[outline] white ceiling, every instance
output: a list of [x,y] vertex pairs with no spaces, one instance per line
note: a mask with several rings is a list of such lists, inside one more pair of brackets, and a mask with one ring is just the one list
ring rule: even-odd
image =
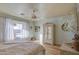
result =
[[[18,17],[20,17],[26,19],[31,19],[32,13],[33,8],[34,9],[38,9],[37,13],[35,14],[39,17],[37,18],[41,17],[39,18],[50,17],[51,17],[63,15],[67,14],[73,10],[74,10],[75,4],[73,4],[69,3],[71,4],[65,3],[61,4],[63,3],[58,4],[54,3],[48,4],[44,3],[40,3],[36,4],[37,3],[33,4],[35,3],[8,3],[2,4],[4,3],[1,4],[0,2],[0,10],[1,14],[0,14],[1,16],[3,12],[4,13],[3,16],[4,14],[8,15],[12,15]],[[24,13],[24,15],[19,15],[22,13]]]

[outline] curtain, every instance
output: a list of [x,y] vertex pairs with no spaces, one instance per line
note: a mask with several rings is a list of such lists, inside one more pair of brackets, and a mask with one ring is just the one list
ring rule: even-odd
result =
[[5,33],[5,41],[18,41],[27,40],[25,39],[29,38],[29,24],[28,23],[23,21],[13,20],[9,18],[6,18],[6,22]]

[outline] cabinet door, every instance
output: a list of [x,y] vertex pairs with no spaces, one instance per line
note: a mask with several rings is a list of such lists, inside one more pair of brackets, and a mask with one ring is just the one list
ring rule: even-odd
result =
[[44,27],[44,31],[43,29],[44,33],[43,37],[44,36],[43,40],[44,38],[44,43],[53,44],[54,36],[54,28],[53,24],[45,24]]

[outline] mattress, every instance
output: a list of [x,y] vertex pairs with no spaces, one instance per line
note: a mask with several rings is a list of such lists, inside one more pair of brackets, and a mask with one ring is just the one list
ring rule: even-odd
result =
[[[39,52],[44,52],[46,50],[43,48],[44,47],[39,44],[32,42],[34,43],[30,42],[26,42],[28,43],[22,43],[12,44],[8,44],[4,45],[3,44],[4,48],[0,48],[0,55],[35,55],[41,53]],[[5,46],[6,46],[6,47],[5,48]]]

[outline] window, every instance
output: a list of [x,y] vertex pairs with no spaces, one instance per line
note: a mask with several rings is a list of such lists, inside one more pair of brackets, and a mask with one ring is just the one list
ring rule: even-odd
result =
[[7,20],[6,18],[6,22],[5,35],[5,41],[17,41],[24,40],[29,37],[29,27],[27,23],[25,22],[20,21],[12,20],[8,18]]
[[19,39],[27,38],[29,36],[29,32],[27,31],[25,30],[27,29],[23,29],[23,24],[21,24],[15,23],[17,24],[13,26],[13,28],[15,35],[16,40],[21,40]]

